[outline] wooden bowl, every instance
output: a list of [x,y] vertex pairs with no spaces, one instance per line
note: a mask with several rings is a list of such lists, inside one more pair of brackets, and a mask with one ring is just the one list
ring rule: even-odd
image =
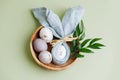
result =
[[[71,65],[76,59],[77,58],[70,57],[68,61],[64,64],[60,65],[57,65],[53,63],[47,64],[42,63],[38,58],[38,54],[40,53],[35,52],[33,46],[33,40],[37,38],[39,38],[39,31],[44,27],[41,26],[37,28],[37,29],[33,34],[30,41],[30,48],[32,56],[37,63],[39,65],[47,69],[54,70],[62,70],[67,69],[70,65],[71,67]],[[52,51],[50,50],[52,46],[51,47],[48,43],[48,49],[49,47],[48,51]]]

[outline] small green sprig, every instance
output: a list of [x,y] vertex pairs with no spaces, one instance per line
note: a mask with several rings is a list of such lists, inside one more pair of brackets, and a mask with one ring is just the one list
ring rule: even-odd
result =
[[81,52],[86,53],[95,53],[90,49],[102,49],[100,48],[106,46],[102,44],[97,42],[98,41],[102,39],[103,38],[99,38],[87,39],[83,40],[85,37],[85,30],[84,25],[82,20],[81,19],[81,23],[77,25],[77,26],[73,34],[73,37],[77,37],[77,39],[76,39],[71,42],[70,49],[72,54],[71,55],[78,58],[84,57],[83,53],[82,55]]

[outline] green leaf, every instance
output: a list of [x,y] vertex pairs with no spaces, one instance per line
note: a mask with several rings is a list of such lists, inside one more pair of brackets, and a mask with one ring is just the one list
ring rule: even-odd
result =
[[101,38],[94,38],[90,43],[90,45],[97,41],[103,39]]
[[84,33],[78,38],[81,40],[83,40],[85,37],[85,33]]
[[84,24],[82,19],[81,22],[81,24],[84,28]]
[[102,49],[99,47],[104,47],[104,45],[99,43],[95,43],[93,44],[88,46],[89,48],[96,49]]
[[74,46],[70,46],[70,51],[72,52],[76,51],[74,49]]
[[82,19],[81,22],[79,25],[80,31],[80,33],[81,35],[84,31],[84,24]]
[[85,56],[81,54],[76,53],[78,54],[74,54],[74,57],[79,58],[83,58]]
[[88,48],[97,49],[102,49],[100,47],[93,45],[89,45]]
[[81,48],[80,52],[87,53],[95,53],[91,50],[86,48]]
[[77,40],[73,40],[72,43],[73,46],[76,46],[77,42]]
[[[81,37],[85,36],[85,33],[82,32],[86,32],[84,30],[84,25],[82,20],[81,19],[81,23],[78,24],[73,34],[73,37],[76,37],[83,36]],[[82,36],[82,34],[83,34],[83,35]]]
[[92,39],[88,39],[84,40],[81,44],[81,47],[83,47]]
[[73,34],[73,37],[77,37],[77,34],[76,29]]
[[101,47],[103,47],[106,46],[100,43],[95,43],[92,45],[95,45]]
[[80,35],[80,31],[79,24],[78,24],[73,34],[73,37],[76,37]]
[[81,49],[81,45],[77,45],[76,47],[76,51],[79,51]]
[[75,51],[75,47],[77,43],[76,44],[76,40],[73,40],[70,45],[70,51],[73,52]]
[[85,30],[84,25],[82,19],[80,25],[79,23],[80,32],[79,39],[82,40],[84,39],[85,35]]
[[80,32],[79,23],[76,28],[77,36],[81,35],[80,34]]

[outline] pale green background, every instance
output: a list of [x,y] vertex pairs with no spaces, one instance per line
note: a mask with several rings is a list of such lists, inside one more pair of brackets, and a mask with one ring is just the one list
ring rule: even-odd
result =
[[[120,41],[120,34],[119,30],[120,24],[120,1],[118,0],[0,0],[0,80],[120,80],[120,62],[119,64],[120,58],[120,53],[119,49]],[[86,35],[87,38],[96,37],[101,37],[103,38],[102,43],[106,44],[107,47],[106,47],[101,50],[96,50],[95,53],[96,54],[86,55],[86,57],[82,59],[78,59],[74,65],[72,65],[69,69],[62,71],[52,71],[46,70],[37,65],[33,59],[32,59],[29,47],[29,41],[31,36],[35,29],[37,29],[38,25],[37,21],[36,21],[31,13],[31,9],[33,8],[45,6],[51,9],[61,17],[64,13],[66,9],[73,6],[76,6],[79,5],[83,6],[86,10],[83,18],[85,24],[87,36]]]

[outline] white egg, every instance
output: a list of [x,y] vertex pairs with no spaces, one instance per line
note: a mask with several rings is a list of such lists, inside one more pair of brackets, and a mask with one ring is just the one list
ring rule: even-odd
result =
[[46,51],[42,51],[39,55],[38,57],[41,62],[47,64],[51,63],[52,59],[52,56],[50,52]]
[[51,30],[47,28],[42,28],[39,33],[40,38],[47,42],[51,42],[53,38],[53,34]]

